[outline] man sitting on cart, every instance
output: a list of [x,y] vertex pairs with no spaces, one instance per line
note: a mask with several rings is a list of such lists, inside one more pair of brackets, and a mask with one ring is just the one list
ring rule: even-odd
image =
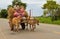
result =
[[[26,12],[25,9],[23,5],[19,6],[17,6],[18,9],[15,10],[14,16],[21,16],[22,20],[21,18],[21,26],[24,31],[25,28],[25,23],[22,21],[24,20],[23,17],[27,18],[28,16],[27,10]],[[17,7],[15,7],[15,8],[16,8]]]

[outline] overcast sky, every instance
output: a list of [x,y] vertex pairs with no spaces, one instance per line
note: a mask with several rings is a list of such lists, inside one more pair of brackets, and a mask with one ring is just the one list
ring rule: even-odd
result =
[[[29,4],[41,4],[38,6],[42,6],[45,2],[46,4],[46,0],[22,0],[22,2]],[[0,0],[0,8],[6,8],[10,3],[11,5],[12,0]],[[59,3],[60,3],[60,0],[55,0]]]
[[[28,12],[31,8],[32,10],[32,15],[35,16],[33,15],[38,16],[39,16],[43,14],[43,10],[41,8],[44,3],[46,3],[46,0],[23,0],[21,1],[27,4],[27,10]],[[12,4],[12,1],[14,0],[0,0],[0,9],[5,8],[7,8],[8,5]],[[60,0],[56,0],[57,3],[60,3]]]
[[[28,4],[41,4],[38,6],[40,6],[45,3],[45,0],[25,0],[27,1],[23,0],[21,1]],[[0,8],[7,8],[8,5],[11,4],[12,0],[0,0]]]

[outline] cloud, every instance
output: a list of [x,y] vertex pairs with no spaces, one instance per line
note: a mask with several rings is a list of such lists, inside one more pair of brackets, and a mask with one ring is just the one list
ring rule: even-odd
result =
[[57,3],[60,4],[60,0],[56,0]]
[[8,5],[12,4],[12,2],[11,4],[12,0],[0,0],[0,8],[7,8]]
[[20,0],[23,2],[27,4],[27,5],[30,4],[38,4],[36,5],[40,7],[41,6],[42,7],[45,2],[46,4],[46,0],[28,0],[24,1],[26,0]]
[[39,4],[47,2],[44,0],[25,0],[27,1],[23,0],[21,1],[28,4]]
[[[20,0],[23,2],[29,4],[40,4],[38,5],[36,6],[42,6],[45,2],[46,4],[46,0]],[[14,0],[0,0],[0,8],[7,8],[8,5],[12,4],[12,1]],[[56,0],[58,4],[60,4],[60,0]]]

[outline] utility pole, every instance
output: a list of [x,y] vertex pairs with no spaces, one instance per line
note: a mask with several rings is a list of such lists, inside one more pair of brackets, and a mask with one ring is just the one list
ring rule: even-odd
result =
[[31,8],[30,10],[30,18],[31,16]]

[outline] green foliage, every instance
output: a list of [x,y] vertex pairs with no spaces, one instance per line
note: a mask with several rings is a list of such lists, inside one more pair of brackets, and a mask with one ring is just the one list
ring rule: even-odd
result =
[[37,18],[40,22],[41,23],[45,23],[52,24],[56,24],[60,25],[60,20],[53,21],[52,22],[51,17],[39,17]]
[[13,7],[16,3],[17,5],[21,4],[21,1],[17,0],[13,0],[12,3]]
[[55,15],[60,17],[60,9],[59,7]]
[[0,13],[0,19],[1,17],[1,11]]
[[26,10],[26,5],[27,7],[26,3],[22,3],[21,0],[13,0],[12,5],[12,6],[17,5],[21,6],[22,4]]
[[44,16],[45,18],[47,13],[48,15],[48,10],[44,10],[43,18]]
[[47,1],[47,3],[43,5],[43,8],[46,9],[56,9],[58,6],[58,4],[56,4],[56,1]]
[[26,5],[27,7],[26,3],[21,3],[22,7],[23,5],[26,10]]
[[[46,1],[48,2],[43,5],[43,9],[47,9],[50,14],[51,17],[55,17],[56,14],[59,15],[60,12],[59,11],[58,9],[58,13],[59,12],[58,14],[57,11],[58,7],[59,8],[60,5],[56,3],[57,2],[52,0],[50,1]],[[47,14],[45,12],[44,10],[44,14]]]
[[55,24],[59,24],[60,26],[60,20],[58,20],[51,23]]
[[12,7],[12,5],[8,5],[7,10],[11,7]]
[[17,5],[22,6],[20,5],[24,6],[25,10],[27,5],[25,4],[27,3],[22,3],[21,0],[13,0],[12,3],[12,5],[8,5],[7,11],[9,8],[9,7],[13,6],[12,7],[15,5]]
[[57,9],[59,5],[55,3],[57,2],[55,1],[46,1],[48,2],[43,5],[43,9],[47,9],[50,14],[53,15],[54,15],[54,13]]
[[51,21],[50,17],[45,17],[47,18],[44,17],[39,18],[40,20],[40,22],[45,23],[51,23]]
[[0,13],[0,17],[3,18],[7,18],[7,10],[6,9],[2,9]]

